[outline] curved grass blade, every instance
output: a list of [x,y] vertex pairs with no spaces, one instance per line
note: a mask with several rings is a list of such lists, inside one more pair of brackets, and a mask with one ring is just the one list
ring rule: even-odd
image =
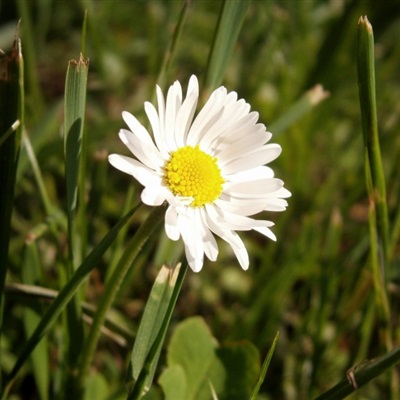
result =
[[74,295],[87,276],[99,262],[104,253],[114,241],[122,227],[128,222],[139,206],[136,206],[125,215],[107,234],[102,240],[91,252],[86,258],[81,265],[75,272],[73,276],[60,292],[54,301],[47,310],[32,335],[23,347],[15,365],[7,378],[8,382],[8,390],[14,379],[28,357],[44,335],[48,332],[52,325]]

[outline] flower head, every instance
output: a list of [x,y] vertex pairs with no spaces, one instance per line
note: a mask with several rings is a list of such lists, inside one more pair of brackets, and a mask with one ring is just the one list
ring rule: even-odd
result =
[[275,236],[270,229],[272,222],[249,217],[263,211],[283,211],[287,206],[286,198],[290,196],[282,181],[274,177],[273,170],[265,165],[280,155],[281,147],[277,144],[267,144],[272,135],[263,124],[258,123],[258,113],[250,111],[250,106],[242,99],[238,100],[236,92],[228,92],[224,86],[214,91],[200,112],[194,117],[199,95],[197,77],[191,76],[184,101],[180,83],[176,82],[170,87],[165,101],[162,90],[157,86],[158,110],[149,102],[145,102],[145,110],[151,125],[153,137],[134,116],[124,111],[122,115],[129,128],[120,130],[119,137],[136,158],[113,154],[109,155],[109,162],[116,168],[132,176],[144,186],[141,196],[143,203],[152,206],[158,206],[167,201],[168,206],[165,216],[165,228],[167,236],[172,240],[183,239],[187,260],[193,271],[198,272],[203,267],[204,256],[213,261],[217,260],[218,246],[214,235],[219,236],[231,246],[242,268],[246,270],[250,264],[246,247],[236,231],[255,230],[275,241]]

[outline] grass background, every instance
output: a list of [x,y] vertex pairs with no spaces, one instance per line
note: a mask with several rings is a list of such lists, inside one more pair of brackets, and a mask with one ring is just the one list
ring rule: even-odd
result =
[[[380,334],[369,262],[368,198],[365,182],[363,145],[357,83],[355,47],[358,17],[366,14],[374,27],[378,113],[381,145],[386,179],[393,261],[387,272],[393,327],[398,326],[399,283],[399,136],[400,48],[397,43],[400,32],[400,3],[396,1],[338,0],[251,1],[223,84],[230,90],[235,90],[259,112],[260,118],[274,133],[273,139],[283,147],[283,154],[272,165],[292,193],[287,212],[268,216],[276,223],[277,243],[268,242],[255,233],[242,234],[251,256],[250,271],[243,272],[229,250],[221,242],[221,254],[217,263],[207,262],[199,275],[189,272],[175,311],[173,323],[193,315],[202,315],[220,342],[250,340],[265,355],[278,329],[280,337],[262,392],[266,399],[308,399],[326,390],[342,378],[349,367],[386,352]],[[50,206],[46,208],[26,152],[22,150],[17,178],[8,282],[28,282],[58,290],[64,279],[67,236],[64,216],[57,211],[64,210],[66,199],[61,131],[65,75],[69,59],[79,59],[84,11],[88,11],[86,54],[90,59],[86,115],[86,220],[79,244],[83,254],[95,244],[122,215],[121,209],[138,203],[140,186],[108,165],[106,154],[126,152],[116,134],[123,125],[121,110],[131,111],[145,124],[143,102],[152,98],[165,54],[169,47],[182,5],[181,1],[142,1],[102,0],[92,1],[18,0],[0,2],[0,48],[6,50],[11,47],[17,21],[22,17],[21,34],[25,65],[25,123],[41,172]],[[122,385],[133,339],[130,332],[135,332],[152,283],[163,259],[171,249],[162,233],[145,247],[140,265],[125,281],[114,309],[115,316],[129,327],[124,345],[103,337],[95,359],[95,366],[111,387]],[[190,3],[173,60],[161,83],[164,89],[178,78],[185,88],[191,74],[196,74],[203,82],[221,2],[196,0]],[[22,321],[27,299],[14,294],[7,301],[2,345],[6,350],[5,364],[13,364],[14,355],[25,334]],[[96,304],[102,293],[112,269],[125,241],[146,217],[149,209],[144,209],[104,259],[104,265],[94,271],[82,295],[87,302]],[[297,119],[291,120],[290,110],[315,84],[321,84],[331,95]],[[387,376],[382,376],[351,397],[355,399],[382,399],[388,394]],[[36,398],[31,368],[27,365],[13,395],[13,399]],[[50,369],[59,362],[57,349],[64,346],[59,326],[49,334]],[[42,301],[28,299],[39,310],[45,307]],[[26,239],[36,244],[29,253]]]

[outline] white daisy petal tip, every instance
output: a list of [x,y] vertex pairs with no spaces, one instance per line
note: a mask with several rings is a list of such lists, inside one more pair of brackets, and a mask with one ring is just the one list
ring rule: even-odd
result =
[[283,181],[275,178],[273,169],[267,165],[279,156],[282,150],[279,144],[269,142],[272,136],[263,123],[258,122],[259,116],[244,99],[238,99],[238,94],[221,86],[213,91],[203,107],[196,116],[195,112],[199,98],[199,83],[196,75],[190,75],[185,95],[179,81],[175,81],[164,95],[160,87],[156,87],[157,105],[146,101],[144,107],[151,130],[147,130],[130,112],[122,111],[122,117],[128,128],[119,130],[119,137],[132,153],[133,158],[111,153],[107,160],[116,168],[132,176],[144,186],[141,195],[142,203],[155,207],[167,202],[168,206],[165,216],[165,231],[168,238],[174,241],[182,239],[188,264],[195,273],[203,268],[204,256],[211,261],[216,261],[219,253],[215,236],[219,236],[230,245],[242,269],[248,270],[250,262],[246,246],[235,231],[254,230],[274,241],[276,237],[270,228],[274,223],[250,218],[263,210],[283,211],[291,194],[284,186]]

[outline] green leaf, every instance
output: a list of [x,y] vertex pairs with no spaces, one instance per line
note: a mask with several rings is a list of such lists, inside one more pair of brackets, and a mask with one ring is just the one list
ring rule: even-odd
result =
[[174,366],[178,365],[182,367],[185,373],[187,384],[186,399],[198,399],[197,395],[202,386],[206,381],[207,375],[215,357],[215,352],[217,344],[209,329],[202,318],[198,317],[194,317],[188,319],[180,324],[176,329],[171,339],[167,357],[169,366]]
[[208,89],[213,89],[220,85],[221,82],[226,69],[230,62],[246,13],[249,1],[247,0],[237,0],[233,1],[229,0],[224,0],[219,17],[218,23],[208,61],[206,77],[206,85]]
[[[237,400],[248,399],[259,375],[260,369],[259,353],[255,346],[247,341],[224,345],[216,350],[216,357],[208,375],[210,383],[217,393],[219,400]],[[210,398],[210,388],[204,385],[202,391],[203,395],[196,398],[206,399]]]
[[185,373],[183,369],[180,365],[175,365],[167,368],[160,377],[159,382],[163,389],[165,396],[165,400],[187,400],[186,394],[188,390],[187,385],[186,377]]
[[94,400],[92,399],[101,400],[105,400],[109,398],[108,396],[109,388],[108,384],[104,376],[96,372],[92,372],[89,376],[87,381],[85,393],[84,400]]

